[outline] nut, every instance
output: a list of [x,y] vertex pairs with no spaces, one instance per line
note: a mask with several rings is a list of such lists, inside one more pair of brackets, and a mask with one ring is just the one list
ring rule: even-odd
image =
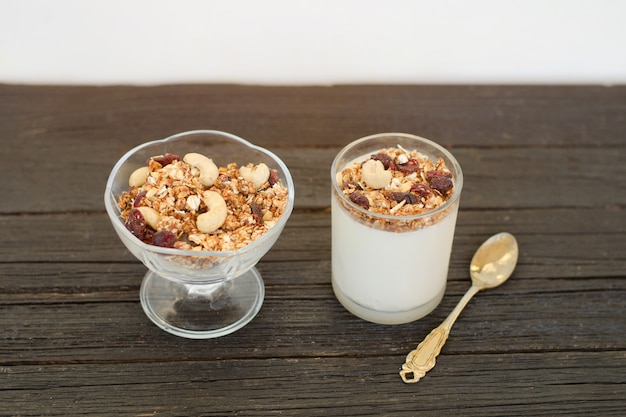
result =
[[408,182],[404,183],[402,183],[398,188],[399,191],[405,193],[410,191],[413,185],[412,183]]
[[262,187],[268,180],[270,176],[270,171],[267,165],[263,163],[257,165],[252,167],[248,165],[240,168],[240,172],[242,177],[246,180],[252,183],[258,189]]
[[194,194],[187,197],[186,202],[186,207],[190,209],[192,211],[197,211],[200,206],[201,200],[199,196]]
[[376,189],[380,189],[384,188],[389,185],[392,177],[392,172],[388,170],[385,170],[384,166],[382,162],[377,160],[370,159],[362,164],[362,177],[367,186]]
[[145,206],[141,206],[136,208],[139,210],[144,218],[147,225],[151,227],[152,229],[157,230],[157,226],[160,219],[160,214],[154,209],[150,207]]
[[209,211],[206,212],[199,215],[197,219],[197,227],[200,232],[205,233],[210,233],[220,228],[225,222],[228,212],[226,203],[223,197],[219,193],[212,191],[203,191],[202,198]]
[[189,153],[184,156],[183,160],[190,165],[195,168],[199,171],[200,181],[203,185],[208,187],[212,186],[215,182],[219,174],[218,168],[212,160],[201,154],[195,153]]
[[150,173],[150,169],[147,165],[143,167],[139,168],[132,172],[129,178],[129,185],[132,187],[139,187],[144,185]]
[[406,164],[409,160],[408,156],[405,154],[403,153],[397,156],[396,161],[398,164]]

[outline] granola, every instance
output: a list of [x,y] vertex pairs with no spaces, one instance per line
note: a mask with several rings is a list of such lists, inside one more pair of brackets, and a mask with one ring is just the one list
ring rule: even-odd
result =
[[[401,217],[420,215],[434,211],[451,198],[454,193],[453,176],[442,157],[434,160],[415,150],[408,151],[399,146],[380,150],[363,161],[356,161],[336,174],[336,180],[345,199],[338,199],[344,208],[363,221],[385,229],[396,231],[416,230],[426,225],[436,223],[444,213],[439,216],[425,217],[408,220]],[[348,200],[365,210],[358,210],[345,201]],[[397,217],[397,220],[391,219],[387,216]]]
[[[146,243],[161,246],[189,250],[228,251],[242,248],[260,237],[275,225],[284,212],[288,202],[288,190],[278,177],[276,170],[270,170],[266,180],[261,184],[256,184],[244,178],[238,165],[233,163],[217,168],[217,175],[212,184],[208,186],[205,179],[201,177],[201,166],[191,164],[173,154],[151,157],[148,163],[148,170],[143,169],[147,175],[138,182],[135,177],[128,190],[119,195],[118,205],[127,228],[137,237]],[[210,229],[199,227],[209,214],[214,217],[208,221]],[[251,163],[244,166],[248,170],[258,167]],[[152,215],[154,220],[146,221]]]

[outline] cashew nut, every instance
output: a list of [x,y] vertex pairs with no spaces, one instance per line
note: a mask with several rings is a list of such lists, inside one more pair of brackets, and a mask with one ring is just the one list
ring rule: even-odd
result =
[[199,215],[197,219],[197,228],[202,233],[210,233],[221,227],[225,222],[228,212],[225,200],[223,198],[219,193],[212,191],[203,191],[202,198],[209,211],[206,212]]
[[253,167],[247,166],[240,167],[241,176],[246,180],[252,183],[257,189],[259,188],[268,181],[270,175],[270,171],[267,165],[263,163],[261,163]]
[[398,178],[392,178],[390,186],[392,189],[396,189],[400,192],[409,192],[412,186],[412,182],[403,182]]
[[150,207],[145,206],[137,207],[137,208],[141,213],[147,225],[151,227],[152,229],[157,230],[157,226],[160,219],[159,213],[154,209]]
[[408,192],[410,191],[412,187],[412,183],[408,182],[402,184],[398,187],[398,191],[401,192]]
[[390,183],[392,176],[392,172],[389,170],[385,170],[383,163],[380,161],[371,159],[362,164],[362,177],[366,185],[374,189],[381,189],[386,187]]
[[218,168],[212,160],[201,154],[195,153],[189,153],[184,156],[183,160],[194,168],[198,169],[200,177],[200,182],[204,185],[208,187],[212,186],[215,182],[219,174]]
[[132,172],[129,178],[129,185],[132,187],[139,187],[145,184],[150,173],[150,169],[147,165],[139,168]]

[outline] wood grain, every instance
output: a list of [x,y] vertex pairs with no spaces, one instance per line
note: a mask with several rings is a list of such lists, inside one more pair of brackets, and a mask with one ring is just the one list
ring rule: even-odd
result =
[[[0,416],[81,415],[122,416],[298,416],[373,415],[398,416],[462,414],[467,416],[622,415],[626,405],[626,214],[626,86],[386,86],[268,87],[225,85],[81,87],[0,85],[0,140],[4,149],[0,180]],[[296,184],[296,208],[278,242],[257,266],[266,284],[266,298],[260,313],[248,326],[226,337],[212,340],[187,340],[164,333],[148,320],[139,303],[139,287],[146,268],[128,253],[115,234],[103,206],[103,191],[111,167],[124,152],[141,142],[200,127],[228,131],[274,150],[289,166]],[[403,131],[429,137],[448,147],[462,164],[465,181],[445,297],[434,313],[416,322],[396,327],[366,323],[345,311],[335,299],[330,282],[330,165],[337,152],[353,139],[383,131]],[[475,248],[489,235],[505,230],[515,234],[520,245],[520,262],[511,280],[501,287],[478,294],[459,318],[435,368],[417,385],[404,385],[397,374],[406,354],[449,313],[469,285],[468,265]],[[420,267],[407,260],[380,259],[384,262],[405,262],[408,274]]]
[[[460,412],[469,416],[530,415],[594,415],[600,405],[603,415],[620,415],[624,399],[619,391],[626,366],[623,356],[615,352],[603,353],[565,353],[505,355],[501,354],[444,356],[438,366],[418,385],[398,385],[395,374],[388,371],[396,366],[397,357],[339,358],[328,357],[299,359],[272,358],[229,361],[198,361],[88,364],[10,367],[3,370],[10,380],[0,392],[0,402],[9,409],[22,411],[24,415],[36,415],[44,409],[47,415],[141,416],[145,415],[260,416],[312,416],[345,415],[372,416],[380,415],[413,416],[426,410],[433,416]],[[588,363],[595,363],[595,369],[580,380],[581,373]],[[503,391],[510,395],[494,395]]]

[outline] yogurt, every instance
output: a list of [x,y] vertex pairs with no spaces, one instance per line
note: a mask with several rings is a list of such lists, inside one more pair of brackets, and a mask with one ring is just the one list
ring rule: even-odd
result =
[[[333,180],[333,188],[331,200],[332,218],[332,286],[337,299],[348,311],[365,320],[383,324],[398,324],[414,321],[430,313],[440,303],[446,288],[447,277],[462,184],[462,174],[456,161],[445,149],[425,139],[406,134],[381,134],[359,140],[343,149],[335,160],[331,173]],[[344,169],[354,165],[354,161],[366,161],[385,144],[408,150],[418,150],[422,157],[432,162],[442,157],[445,162],[445,174],[449,176],[455,188],[447,192],[432,191],[438,198],[417,200],[413,197],[399,203],[391,202],[391,207],[385,208],[386,201],[376,202],[379,196],[397,193],[398,181],[391,181],[381,190],[371,191],[361,183],[354,185],[358,193],[369,197],[371,207],[364,207],[361,199],[354,199],[341,183],[341,174]],[[408,212],[419,212],[413,215],[394,215],[396,208],[404,209],[413,204]],[[422,181],[426,173],[418,172],[416,178]],[[354,152],[362,152],[365,147],[369,150],[354,158]],[[428,200],[436,203],[421,203]]]

